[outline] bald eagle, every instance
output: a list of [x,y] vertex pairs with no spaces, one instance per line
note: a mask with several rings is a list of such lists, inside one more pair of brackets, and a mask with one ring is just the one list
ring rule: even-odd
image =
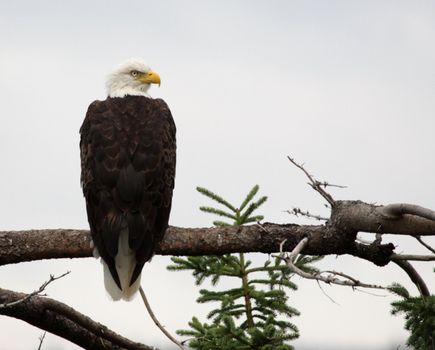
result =
[[103,101],[95,101],[90,105],[80,130],[81,172],[81,180],[94,249],[94,255],[102,258],[105,288],[114,300],[130,300],[140,286],[140,277],[143,266],[153,256],[156,245],[162,240],[168,225],[174,185],[176,156],[176,128],[170,111],[166,103],[161,99],[152,99],[147,92],[151,84],[160,84],[160,77],[141,60],[132,58],[119,66],[107,79],[107,99]]

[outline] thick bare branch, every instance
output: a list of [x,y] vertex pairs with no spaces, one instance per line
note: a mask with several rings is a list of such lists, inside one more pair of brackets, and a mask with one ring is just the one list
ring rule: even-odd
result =
[[71,258],[88,257],[92,256],[92,251],[90,247],[91,238],[88,230],[53,229],[47,230],[4,231],[0,233],[0,265],[21,262],[37,260],[57,258]]
[[115,333],[102,324],[96,322],[66,305],[52,299],[35,295],[26,299],[27,294],[20,293],[0,288],[0,303],[5,304],[11,304],[19,300],[23,301],[11,307],[0,308],[0,314],[20,319],[39,328],[60,336],[86,349],[104,350],[111,349],[151,350],[156,348],[133,342]]
[[382,208],[382,212],[387,216],[397,217],[401,217],[405,214],[418,216],[430,220],[435,221],[435,211],[425,208],[421,206],[405,203],[398,203],[392,204],[387,205]]
[[433,248],[428,244],[422,240],[420,236],[414,236],[414,238],[416,238],[419,242],[421,244],[427,249],[433,253],[435,254],[435,249]]
[[335,225],[339,225],[346,230],[354,230],[360,232],[385,233],[404,235],[417,235],[426,236],[435,235],[435,222],[415,215],[404,215],[400,217],[393,217],[384,215],[383,210],[384,206],[379,206],[358,201],[336,201],[331,214],[331,220],[335,220]]
[[[155,253],[163,255],[211,255],[238,252],[259,252],[270,253],[277,252],[280,243],[286,238],[285,250],[292,250],[303,237],[310,237],[310,241],[305,254],[317,255],[340,254],[350,254],[359,256],[365,259],[374,258],[373,262],[382,266],[389,262],[389,257],[393,252],[394,246],[385,245],[381,248],[374,246],[366,247],[367,252],[361,254],[354,249],[354,232],[337,231],[333,227],[321,225],[306,226],[292,225],[265,224],[237,227],[195,228],[191,229],[171,227]],[[4,232],[0,233],[0,265],[42,259],[59,258],[92,257],[92,251],[88,244],[82,242],[89,242],[90,234],[88,230],[82,230],[80,236],[77,230],[59,230],[20,231]],[[54,238],[59,235],[65,237],[65,242]],[[67,235],[71,231],[71,236]]]
[[[407,215],[392,219],[382,214],[381,207],[357,201],[336,201],[332,211],[330,220],[324,225],[267,224],[237,227],[191,228],[170,227],[156,253],[162,255],[209,255],[239,252],[259,252],[270,253],[277,252],[280,243],[286,238],[285,251],[291,251],[305,237],[310,238],[304,253],[313,255],[350,254],[371,261],[380,266],[387,264],[395,247],[391,244],[377,244],[365,245],[355,242],[357,232],[387,233],[405,235],[435,235],[435,222],[430,220],[412,215]],[[76,230],[55,229],[49,230],[9,231],[0,232],[0,265],[43,259],[62,258],[91,257],[90,235],[88,230]]]
[[395,263],[407,273],[410,278],[414,283],[416,285],[422,296],[430,296],[430,293],[428,288],[426,284],[422,278],[415,269],[408,261],[404,260],[394,260],[394,264]]
[[390,260],[399,260],[418,261],[435,261],[435,255],[422,255],[402,254],[392,254],[390,258],[392,259]]

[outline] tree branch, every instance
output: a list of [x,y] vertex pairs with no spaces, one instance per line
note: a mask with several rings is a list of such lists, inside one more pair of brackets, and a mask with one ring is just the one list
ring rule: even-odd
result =
[[433,253],[435,254],[435,249],[433,248],[425,242],[422,240],[420,236],[414,236],[415,239],[427,249]]
[[404,254],[393,254],[390,256],[391,260],[397,261],[398,260],[403,260],[424,261],[435,261],[435,255],[422,255]]
[[[335,201],[330,220],[324,225],[267,224],[236,227],[188,228],[170,227],[155,254],[163,255],[212,255],[239,252],[260,252],[269,253],[278,252],[279,244],[286,238],[285,251],[291,251],[306,236],[310,240],[304,251],[308,255],[349,254],[370,261],[380,266],[387,265],[395,249],[393,244],[377,244],[365,245],[355,242],[357,232],[373,232],[415,236],[419,235],[426,236],[435,235],[435,221],[412,215],[406,215],[393,219],[382,214],[382,206],[377,206],[358,201]],[[85,230],[48,229],[46,230],[11,231],[0,232],[0,265],[43,259],[62,258],[91,257],[92,253],[90,246],[90,232]]]
[[22,301],[9,307],[0,308],[0,314],[20,319],[37,327],[62,337],[86,349],[105,350],[110,349],[151,350],[156,348],[133,342],[121,336],[110,330],[105,326],[96,322],[66,305],[62,303],[49,298],[34,295],[30,298],[26,298],[27,294],[12,291],[0,288],[0,303],[5,304],[12,304],[20,299]]
[[[370,261],[379,266],[384,266],[392,260],[404,270],[419,289],[422,295],[429,295],[429,291],[424,282],[409,262],[401,259],[413,257],[409,256],[394,255],[394,244],[383,244],[377,241],[369,245],[356,242],[358,232],[384,233],[417,236],[435,236],[435,222],[422,215],[411,215],[407,213],[399,215],[385,215],[384,207],[357,201],[334,201],[329,219],[325,225],[304,225],[286,224],[282,225],[270,223],[236,227],[190,228],[170,227],[161,243],[156,250],[156,254],[167,255],[212,255],[239,252],[259,252],[270,253],[279,252],[280,243],[286,240],[280,247],[286,251],[293,251],[302,240],[304,242],[303,253],[309,255],[349,254]],[[0,289],[0,304],[7,304],[22,300],[12,307],[0,308],[0,314],[18,318],[60,336],[86,348],[99,349],[152,349],[145,345],[134,343],[114,333],[64,304],[34,294],[29,298],[26,294]],[[62,258],[93,257],[90,245],[90,234],[88,230],[47,229],[48,230],[6,231],[0,232],[0,265],[43,259]],[[340,280],[346,285],[359,286],[360,282],[341,273],[332,271],[328,276],[322,275],[320,279],[327,283],[334,283]],[[337,276],[345,278],[339,280]]]
[[[287,157],[290,162],[302,171],[303,171],[309,180],[309,185],[323,197],[331,206],[332,207],[334,207],[335,201],[331,195],[322,188],[322,186],[326,188],[328,184],[327,182],[320,182],[318,181],[311,175],[309,173],[304,167],[302,164],[298,164],[294,159],[288,156]],[[334,187],[340,187],[338,186],[334,185],[336,186]]]
[[435,221],[435,211],[416,205],[404,203],[398,203],[394,204],[390,204],[383,207],[383,213],[388,216],[396,217],[401,217],[406,214],[418,216],[430,220]]
[[295,207],[291,209],[293,210],[288,210],[284,211],[291,215],[294,215],[298,217],[299,215],[304,216],[308,218],[312,218],[321,221],[327,221],[328,219],[328,218],[313,214],[308,211],[304,211],[297,207]]
[[150,316],[155,324],[169,340],[175,344],[182,350],[186,350],[186,348],[171,335],[160,322],[156,317],[153,311],[144,291],[142,287],[140,286],[139,290],[141,297],[148,312]]
[[[280,243],[286,240],[280,247],[286,251],[292,251],[304,240],[303,253],[309,255],[349,254],[370,261],[379,266],[383,266],[394,260],[409,276],[418,287],[422,295],[429,295],[429,290],[414,268],[405,260],[397,260],[401,257],[394,254],[394,245],[377,242],[367,245],[356,242],[358,232],[388,233],[392,234],[418,236],[435,236],[435,221],[419,216],[406,214],[398,216],[385,215],[383,207],[356,201],[334,201],[330,218],[325,225],[304,225],[286,224],[282,225],[270,223],[236,227],[190,228],[169,227],[162,243],[157,247],[156,253],[163,255],[212,255],[239,252],[256,252],[273,253],[279,251]],[[0,308],[0,313],[21,319],[43,329],[68,339],[85,348],[100,349],[152,349],[147,346],[131,342],[65,305],[50,299],[35,295],[25,300],[26,294],[0,289],[0,303],[5,304],[22,300],[13,307]],[[11,231],[0,232],[0,265],[43,259],[62,258],[93,257],[90,245],[90,234],[88,230],[47,229],[47,230]],[[322,280],[327,283],[337,283],[353,286],[362,285],[359,281],[337,272],[329,272],[328,276],[315,276],[317,280]]]
[[54,281],[63,277],[70,273],[68,270],[67,272],[57,277],[50,275],[50,276],[49,280],[43,283],[38,289],[31,293],[26,295],[23,299],[19,299],[15,301],[6,304],[0,303],[0,309],[3,308],[10,307],[14,306],[31,298],[34,296],[39,294],[43,292],[48,285]]
[[394,260],[394,264],[395,263],[407,273],[410,278],[414,283],[417,287],[420,292],[421,295],[426,297],[430,296],[430,293],[428,288],[423,279],[409,262],[405,260]]
[[335,220],[334,224],[339,226],[346,230],[354,230],[360,232],[383,233],[406,235],[435,236],[435,222],[415,215],[405,215],[398,217],[393,217],[386,215],[383,211],[384,206],[379,206],[358,201],[349,201],[336,201],[331,214],[331,220]]
[[45,338],[46,334],[46,332],[44,332],[42,336],[39,337],[39,341],[40,341],[39,343],[38,350],[41,350],[43,342]]
[[[346,274],[340,272],[332,271],[321,271],[316,273],[312,273],[306,272],[297,267],[294,263],[295,258],[302,252],[307,245],[310,240],[306,237],[300,241],[292,251],[288,254],[282,251],[283,244],[280,245],[280,249],[281,249],[279,257],[284,260],[291,271],[303,278],[307,279],[311,279],[329,284],[334,284],[343,286],[358,287],[381,289],[386,289],[385,287],[377,285],[364,283],[359,281],[352,277]],[[340,279],[335,276],[340,276],[346,279]],[[323,274],[328,274],[324,277]]]

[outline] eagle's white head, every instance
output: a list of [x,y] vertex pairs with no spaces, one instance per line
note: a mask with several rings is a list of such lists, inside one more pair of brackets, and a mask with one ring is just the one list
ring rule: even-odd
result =
[[107,92],[110,97],[123,97],[127,95],[142,96],[150,97],[147,92],[151,84],[160,84],[160,77],[156,72],[152,71],[148,65],[143,60],[135,58],[131,58],[118,66],[108,77],[106,83]]

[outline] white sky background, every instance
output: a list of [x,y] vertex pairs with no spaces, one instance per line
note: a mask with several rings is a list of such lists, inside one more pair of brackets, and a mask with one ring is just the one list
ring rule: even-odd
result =
[[[91,1],[0,1],[0,93],[1,103],[0,154],[2,165],[0,176],[0,230],[43,228],[88,228],[84,201],[79,183],[79,129],[90,101],[105,98],[104,77],[120,62],[132,56],[142,57],[162,76],[162,87],[150,90],[152,95],[167,100],[178,128],[178,165],[171,224],[188,227],[209,226],[213,218],[197,210],[200,204],[212,204],[194,190],[197,185],[208,187],[237,204],[255,183],[269,199],[261,211],[267,221],[308,223],[282,212],[294,206],[327,215],[322,198],[307,186],[305,177],[285,159],[288,154],[303,162],[318,179],[349,186],[345,190],[331,191],[337,199],[359,199],[374,203],[411,202],[435,209],[435,163],[433,158],[435,121],[435,2],[429,1],[207,1]],[[290,294],[290,303],[303,314],[291,320],[300,328],[301,336],[294,344],[298,349],[395,349],[407,336],[401,318],[389,316],[391,296],[378,297],[338,287],[322,287],[339,305],[332,303],[314,282],[297,280],[300,289]],[[47,288],[49,296],[62,301],[129,338],[152,345],[170,347],[169,343],[150,321],[139,299],[130,303],[110,301],[104,291],[101,265],[94,258],[26,263],[0,267],[1,287],[30,293],[51,275],[71,270],[71,274]],[[165,271],[169,258],[157,256],[145,267],[142,284],[160,320],[172,332],[185,327],[193,314],[203,319],[211,306],[195,304],[198,291],[190,274]],[[364,281],[387,285],[395,280],[416,291],[403,272],[394,266],[378,268],[369,263],[348,257],[329,257],[320,266],[348,273]],[[42,331],[23,322],[1,316],[0,349],[35,349]],[[399,244],[397,252],[426,253],[413,239],[384,238]],[[70,343],[48,333],[44,349],[77,349]],[[430,287],[434,291],[433,264],[416,264]],[[264,258],[256,253],[251,259],[260,263]]]

